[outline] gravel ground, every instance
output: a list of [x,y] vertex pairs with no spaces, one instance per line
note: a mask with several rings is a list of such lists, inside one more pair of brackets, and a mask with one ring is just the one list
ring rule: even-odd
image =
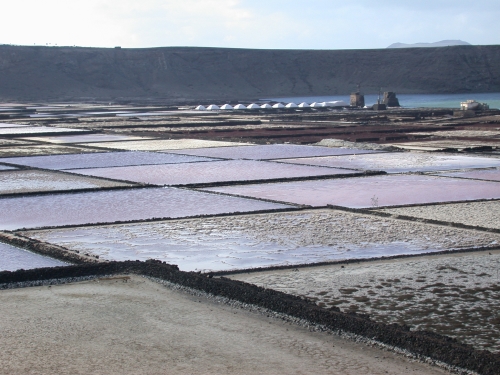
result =
[[306,328],[264,312],[250,311],[242,306],[231,306],[221,299],[183,293],[141,277],[124,275],[91,280],[73,284],[45,286],[0,291],[0,336],[0,374],[90,374],[260,374],[405,374],[446,374],[445,370],[415,361],[363,343],[350,341],[334,335],[314,331],[312,327]]
[[483,202],[472,202],[422,206],[383,209],[379,211],[398,215],[402,215],[425,219],[444,221],[488,228],[500,229],[500,201],[487,201]]
[[335,305],[344,311],[355,311],[368,314],[375,320],[380,322],[406,324],[414,329],[427,330],[454,337],[477,348],[500,352],[500,250],[488,252],[433,256],[417,258],[320,267],[295,270],[285,270],[233,275],[232,278],[292,294],[310,298],[326,309]]
[[[181,149],[199,148],[208,147],[238,146],[247,145],[247,143],[228,142],[191,139],[181,139],[177,140],[154,140],[134,141],[112,142],[103,142],[99,143],[99,147],[114,149],[137,151],[154,151],[174,149],[176,150]],[[88,144],[80,144],[83,146],[97,146],[94,144],[90,143]]]

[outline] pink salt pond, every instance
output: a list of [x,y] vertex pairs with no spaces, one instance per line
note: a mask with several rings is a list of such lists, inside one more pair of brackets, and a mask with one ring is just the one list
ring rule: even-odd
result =
[[367,208],[381,206],[388,206],[486,199],[500,199],[500,190],[498,182],[445,178],[423,175],[384,175],[358,178],[335,179],[316,181],[306,181],[263,184],[209,188],[205,190],[251,197],[305,205],[318,206],[335,205],[353,208]]
[[239,181],[264,180],[283,178],[290,178],[316,176],[325,176],[358,173],[353,171],[330,168],[296,165],[263,161],[243,160],[225,160],[205,163],[168,164],[151,166],[135,166],[115,168],[108,168],[69,170],[71,172],[93,176],[152,184],[159,185],[183,185],[205,183]]
[[381,170],[390,173],[413,172],[440,171],[474,168],[500,167],[500,159],[473,156],[451,155],[439,155],[426,153],[410,152],[399,152],[397,153],[385,153],[343,156],[338,156],[307,158],[280,160],[288,163],[314,165],[329,167],[354,169],[361,170]]
[[481,170],[461,172],[445,173],[439,174],[439,176],[452,177],[459,178],[476,179],[481,180],[500,181],[500,169],[492,169],[488,170]]
[[143,188],[81,193],[72,193],[0,199],[0,230],[14,230],[22,228],[31,228],[53,226],[78,225],[97,223],[105,223],[152,219],[157,218],[175,218],[191,216],[279,209],[287,208],[290,206],[255,200],[181,189],[169,188]]
[[98,153],[76,154],[52,155],[17,157],[0,159],[2,162],[27,166],[38,168],[58,170],[107,167],[153,164],[178,163],[209,161],[214,159],[192,156],[156,153],[152,152],[130,151],[128,152],[108,152]]
[[165,152],[201,156],[229,159],[240,159],[263,160],[286,158],[297,158],[319,156],[344,155],[375,153],[379,151],[344,148],[333,148],[317,146],[296,145],[286,144],[274,144],[272,145],[262,145],[242,146],[218,148],[180,149],[182,150],[169,150]]

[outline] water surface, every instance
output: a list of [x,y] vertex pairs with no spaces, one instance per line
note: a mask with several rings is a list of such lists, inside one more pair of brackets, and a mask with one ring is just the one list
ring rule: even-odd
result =
[[47,257],[2,243],[0,243],[0,271],[15,271],[21,269],[31,269],[45,267],[65,266],[69,264],[49,257]]

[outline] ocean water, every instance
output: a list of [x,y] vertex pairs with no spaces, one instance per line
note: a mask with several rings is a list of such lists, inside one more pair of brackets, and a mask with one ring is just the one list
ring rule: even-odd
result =
[[[472,99],[482,103],[487,103],[492,108],[500,109],[500,93],[475,93],[453,94],[396,94],[402,107],[411,108],[429,107],[450,108],[459,108],[461,102]],[[299,103],[304,102],[308,103],[317,102],[342,100],[349,103],[349,95],[338,95],[334,96],[315,96],[293,97],[285,97],[260,99],[264,101],[269,100],[281,102],[292,102]],[[365,102],[368,106],[377,103],[378,95],[365,95]]]

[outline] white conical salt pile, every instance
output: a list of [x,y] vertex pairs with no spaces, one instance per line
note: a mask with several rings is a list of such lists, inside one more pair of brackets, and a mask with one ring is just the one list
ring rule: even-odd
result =
[[308,108],[310,107],[309,104],[308,104],[304,102],[301,103],[297,106],[300,108]]
[[203,111],[207,110],[206,109],[206,107],[202,105],[198,105],[196,108],[196,110]]
[[289,103],[284,107],[289,108],[296,108],[298,107],[297,104],[296,104],[292,102],[290,103]]
[[220,109],[223,110],[232,110],[234,109],[232,105],[228,104],[225,104],[221,106]]
[[268,104],[267,103],[262,105],[259,107],[262,109],[271,109],[272,107]]
[[247,107],[242,104],[236,104],[238,105],[234,106],[234,109],[236,110],[240,110],[247,109],[245,108]]
[[207,108],[207,110],[213,111],[214,110],[220,110],[219,106],[218,106],[214,104],[210,105]]
[[322,104],[317,102],[312,102],[314,103],[311,103],[310,107],[314,108],[318,108],[322,107]]
[[248,104],[247,109],[258,109],[260,108],[257,104],[253,103],[249,105]]
[[277,103],[273,105],[272,108],[278,109],[281,108],[285,108],[285,106],[281,103]]

